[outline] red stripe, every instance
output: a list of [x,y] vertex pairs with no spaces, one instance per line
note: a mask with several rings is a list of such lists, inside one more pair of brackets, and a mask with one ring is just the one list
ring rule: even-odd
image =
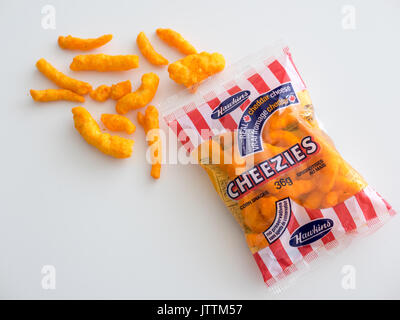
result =
[[[228,114],[223,117],[224,118],[219,119],[221,123],[224,127],[225,129],[233,131],[237,128],[237,124],[236,123],[230,114]],[[216,108],[220,103],[220,101],[217,97],[209,101],[207,101],[207,103],[211,108],[212,110]]]
[[187,150],[187,151],[191,152],[194,148],[194,147],[190,140],[189,136],[187,136],[185,132],[177,120],[173,120],[172,122],[168,123],[169,127],[174,131],[178,139]]
[[281,241],[278,239],[269,246],[277,261],[283,270],[285,271],[285,269],[289,267],[293,264],[291,260],[286,251],[282,245]]
[[258,253],[257,252],[253,254],[253,258],[254,257],[259,268],[262,274],[264,281],[265,282],[266,282],[272,278],[272,276],[268,269],[262,260],[262,259]]
[[[294,215],[292,211],[291,216],[288,226],[286,227],[291,235],[298,227],[299,229],[299,224]],[[314,250],[312,248],[310,245],[304,245],[306,246],[298,247],[298,249],[299,251],[303,257],[307,255]]]
[[341,203],[337,205],[333,207],[333,208],[346,232],[350,232],[355,230],[357,227],[348,209],[344,203]]
[[188,116],[192,121],[197,130],[202,137],[203,139],[207,140],[213,135],[211,131],[211,129],[202,115],[197,108],[195,108],[187,113]]
[[[227,90],[229,94],[233,95],[234,94],[240,91],[241,90],[239,86],[236,85],[230,89]],[[250,104],[250,100],[248,98],[240,107],[242,111],[246,109],[246,107]]]
[[377,218],[377,215],[370,199],[365,193],[363,190],[362,190],[355,195],[357,201],[367,221],[371,220],[372,219]]
[[[306,211],[308,214],[311,220],[322,218],[323,218],[323,216],[320,210],[316,209],[306,209]],[[325,245],[332,241],[336,240],[332,232],[329,232],[328,234],[321,239],[324,244]]]
[[258,73],[255,73],[255,74],[249,77],[248,80],[255,88],[258,92],[260,94],[264,93],[270,90],[270,88],[269,87]]
[[276,60],[269,64],[268,67],[278,80],[280,83],[284,83],[290,81],[290,78],[283,66],[282,66],[278,60]]

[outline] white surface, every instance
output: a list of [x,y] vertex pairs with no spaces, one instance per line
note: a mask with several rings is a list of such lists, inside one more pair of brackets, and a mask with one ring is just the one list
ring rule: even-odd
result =
[[[136,35],[143,30],[148,34],[155,47],[172,61],[181,55],[162,43],[153,33],[157,27],[171,27],[182,32],[198,49],[222,52],[229,64],[283,36],[290,45],[295,62],[308,86],[319,117],[344,156],[396,209],[400,209],[399,184],[399,105],[398,94],[400,5],[398,1],[306,1],[94,1],[2,1],[0,5],[0,32],[2,41],[0,86],[2,107],[0,132],[2,141],[0,186],[1,198],[0,221],[0,298],[219,298],[223,299],[328,298],[400,298],[400,247],[398,237],[400,223],[397,217],[371,236],[353,244],[339,255],[331,257],[278,297],[268,293],[239,228],[212,188],[205,173],[196,166],[165,165],[159,182],[149,177],[150,168],[145,159],[146,146],[141,128],[134,134],[135,143],[133,157],[127,160],[116,160],[101,154],[84,142],[73,127],[71,108],[76,104],[67,102],[35,104],[29,96],[29,88],[41,89],[55,87],[35,69],[35,62],[43,56],[60,69],[96,86],[129,79],[137,86],[143,73],[154,69],[141,57],[135,43]],[[68,66],[76,52],[63,51],[56,46],[58,35],[96,36],[110,32],[115,36],[111,43],[95,51],[112,54],[135,53],[140,56],[141,68],[127,72],[108,74],[70,72]],[[161,76],[160,88],[153,102],[157,105],[180,88],[169,79],[165,67],[155,71]],[[46,30],[41,27],[41,9],[46,3],[56,7],[56,30]],[[341,268],[349,263],[357,269],[356,290],[343,290]],[[344,30],[341,25],[343,5],[354,5],[356,10],[356,30]],[[56,267],[56,290],[44,290],[41,286],[43,264]],[[85,106],[96,117],[105,112],[114,112],[114,102],[96,103],[88,97]]]

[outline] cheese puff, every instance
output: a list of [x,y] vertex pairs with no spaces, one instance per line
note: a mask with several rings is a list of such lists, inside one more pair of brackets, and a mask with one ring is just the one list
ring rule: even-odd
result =
[[35,101],[44,102],[63,100],[78,102],[83,102],[85,101],[84,97],[77,94],[69,90],[65,89],[53,89],[39,90],[35,90],[31,89],[30,93],[32,97]]
[[118,136],[112,136],[107,133],[102,133],[97,123],[86,109],[82,107],[76,107],[72,109],[75,126],[77,130],[86,141],[91,145],[95,147],[105,154],[112,156],[116,158],[127,158],[131,156],[134,141],[130,139],[123,138]]
[[162,54],[157,53],[146,36],[144,32],[140,32],[137,37],[136,41],[139,48],[144,57],[151,63],[154,65],[168,65],[168,60],[161,55]]
[[246,240],[249,247],[253,252],[255,252],[259,250],[268,246],[268,242],[265,237],[263,233],[247,233],[246,236]]
[[142,82],[140,87],[134,92],[129,93],[120,99],[118,101],[116,105],[116,111],[121,114],[126,114],[128,111],[144,107],[149,103],[150,103],[154,96],[157,90],[159,82],[159,77],[154,73],[147,73],[142,76],[141,80]]
[[123,116],[115,114],[102,114],[101,116],[101,120],[106,127],[108,129],[114,131],[124,131],[128,134],[131,134],[135,132],[136,128],[134,124],[127,118]]
[[83,95],[88,93],[92,90],[92,86],[88,83],[81,81],[77,80],[67,76],[53,67],[52,65],[43,58],[37,61],[36,66],[38,70],[57,85],[62,88],[70,90],[80,95]]
[[274,196],[268,196],[266,197],[260,198],[257,202],[257,204],[260,210],[260,212],[266,220],[272,223],[275,217],[276,211],[276,203],[279,199]]
[[303,202],[303,206],[310,209],[317,209],[321,207],[322,200],[324,199],[325,195],[324,193],[318,190],[314,190],[309,194]]
[[159,133],[159,126],[158,111],[155,107],[150,105],[147,108],[144,115],[140,112],[138,112],[137,117],[139,123],[144,129],[147,136],[150,132],[152,136],[148,141],[148,145],[152,148],[153,152],[151,154],[152,160],[151,158],[152,166],[151,171],[151,175],[154,179],[158,179],[160,177],[161,163],[161,154],[162,150],[161,145],[161,139]]
[[265,219],[258,209],[258,208],[255,204],[245,207],[242,211],[242,213],[245,225],[250,228],[253,232],[258,233],[264,232],[268,227],[271,223]]
[[327,193],[325,197],[322,202],[322,206],[323,208],[327,208],[335,206],[337,204],[338,204],[339,197],[337,192],[333,191],[329,191],[331,192]]
[[287,147],[292,146],[300,142],[300,139],[290,132],[289,131],[279,130],[272,131],[266,134],[266,130],[263,130],[263,139],[268,143],[272,145],[275,145],[283,147]]
[[70,65],[70,69],[74,71],[97,71],[101,72],[114,71],[123,71],[128,70],[139,67],[139,59],[137,55],[114,55],[114,56],[102,54],[88,54],[86,55],[79,55],[74,57],[72,62]]
[[120,82],[111,86],[111,89],[110,98],[114,100],[118,100],[127,94],[131,92],[132,88],[132,86],[130,80],[125,80],[127,81]]
[[169,45],[176,48],[182,53],[186,55],[196,54],[197,50],[186,40],[177,32],[171,29],[167,29],[159,28],[155,31],[160,38],[160,39],[167,43]]
[[107,100],[110,96],[111,91],[111,87],[110,87],[106,85],[101,85],[94,90],[90,92],[90,97],[95,100],[101,102],[103,102]]
[[185,86],[189,88],[200,83],[208,77],[223,70],[225,66],[225,59],[221,54],[217,53],[213,53],[201,52],[203,53],[189,55],[182,59],[178,60],[173,63],[169,65],[168,70],[170,78],[179,84],[183,84]]
[[109,42],[112,38],[113,36],[110,34],[106,34],[108,35],[104,35],[97,38],[81,39],[82,38],[73,37],[70,35],[66,36],[68,37],[60,36],[58,39],[58,43],[61,48],[71,50],[83,50],[81,51],[91,50],[102,46]]

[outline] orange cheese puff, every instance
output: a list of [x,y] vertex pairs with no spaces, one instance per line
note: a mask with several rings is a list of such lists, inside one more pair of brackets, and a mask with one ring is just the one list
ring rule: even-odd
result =
[[107,100],[110,96],[111,91],[111,87],[110,87],[106,85],[101,85],[94,90],[90,92],[90,97],[94,100],[101,102],[103,102]]
[[279,199],[274,196],[269,196],[261,198],[256,202],[260,210],[260,212],[264,217],[265,219],[271,223],[273,222],[275,216],[276,210],[276,204],[275,204],[277,200]]
[[102,54],[88,54],[86,55],[79,55],[74,57],[72,62],[70,65],[70,69],[74,71],[97,71],[101,72],[114,71],[123,71],[128,70],[139,67],[139,59],[137,55],[114,55],[114,56]]
[[52,65],[43,58],[37,61],[36,66],[38,70],[57,85],[62,88],[70,90],[80,95],[88,94],[92,89],[91,84],[81,81],[77,80],[67,76],[53,67]]
[[142,76],[141,80],[142,82],[140,87],[134,92],[129,93],[120,99],[118,101],[116,105],[116,111],[121,114],[126,114],[128,111],[144,107],[146,105],[151,102],[157,90],[159,82],[159,77],[154,73],[147,73]]
[[78,102],[83,102],[85,101],[84,97],[77,94],[69,90],[65,89],[53,89],[39,90],[35,90],[31,89],[30,93],[32,97],[35,101],[44,102],[63,100]]
[[245,225],[249,227],[253,232],[258,233],[264,232],[268,227],[271,223],[265,219],[261,214],[258,209],[256,205],[253,204],[248,206],[242,210],[242,213]]
[[256,251],[257,251],[268,246],[268,243],[263,233],[247,233],[246,235],[246,239],[247,243],[250,248],[256,248],[255,252]]
[[292,146],[300,142],[300,139],[297,137],[292,133],[288,131],[281,130],[271,131],[265,135],[266,131],[267,130],[263,130],[263,139],[268,143],[272,145],[275,145],[283,147],[287,147]]
[[131,92],[132,88],[132,86],[130,80],[125,80],[127,81],[120,82],[111,86],[111,91],[110,95],[111,99],[116,100],[118,100],[127,94]]
[[116,158],[126,158],[130,157],[132,153],[132,149],[134,142],[133,140],[117,136],[112,136],[107,133],[102,133],[97,123],[86,109],[82,107],[76,107],[72,109],[75,126],[77,130],[86,141],[91,145],[95,147],[105,154],[112,156]]
[[170,64],[168,68],[169,76],[172,80],[189,88],[200,83],[208,77],[223,70],[225,66],[225,59],[221,54],[217,53],[212,53],[202,52],[198,54],[192,54],[185,57]]
[[314,190],[307,196],[303,203],[303,206],[310,209],[316,209],[320,208],[322,201],[325,195],[324,193],[318,190]]
[[136,41],[139,48],[144,57],[151,63],[154,65],[168,65],[168,60],[161,55],[162,54],[157,53],[146,36],[144,32],[140,32],[137,37]]
[[108,129],[114,131],[124,131],[128,134],[131,134],[135,132],[136,128],[134,124],[127,118],[123,116],[115,114],[102,114],[101,116],[101,120],[106,127]]
[[161,163],[162,158],[161,155],[162,150],[161,145],[161,140],[159,132],[159,126],[158,111],[155,107],[150,105],[147,108],[144,115],[140,112],[138,112],[137,117],[139,124],[144,128],[145,132],[148,137],[148,144],[151,148],[153,152],[151,154],[151,163],[152,161],[151,175],[154,179],[158,179],[160,177]]
[[176,48],[182,53],[186,55],[195,54],[197,53],[197,50],[186,40],[177,32],[171,29],[167,29],[159,28],[156,31],[157,35],[165,42],[169,45]]
[[97,38],[81,39],[82,38],[73,37],[70,35],[66,36],[68,37],[60,36],[58,39],[58,43],[61,48],[71,50],[84,50],[82,51],[90,50],[103,46],[111,40],[113,36],[110,34],[106,34],[108,35],[104,35]]
[[337,192],[333,191],[329,191],[331,192],[327,193],[325,197],[322,202],[322,207],[325,208],[332,207],[339,203],[338,202],[339,197]]

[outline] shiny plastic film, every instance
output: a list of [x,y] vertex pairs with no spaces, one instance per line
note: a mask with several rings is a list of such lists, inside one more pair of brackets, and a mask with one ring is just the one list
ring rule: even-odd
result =
[[242,60],[204,82],[194,95],[186,90],[166,100],[161,109],[164,121],[194,160],[203,167],[216,191],[243,230],[244,237],[267,286],[278,290],[292,281],[299,272],[328,252],[333,252],[360,235],[374,231],[396,213],[392,208],[339,153],[331,139],[321,128],[315,116],[314,109],[308,90],[295,65],[288,47],[282,44],[276,44]]

